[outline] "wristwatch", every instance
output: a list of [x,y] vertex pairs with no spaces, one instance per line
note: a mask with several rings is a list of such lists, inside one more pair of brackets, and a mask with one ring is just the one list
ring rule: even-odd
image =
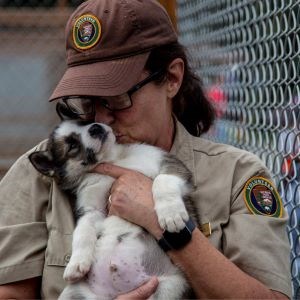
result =
[[185,228],[184,228],[179,232],[174,232],[164,231],[163,234],[162,238],[158,240],[158,243],[161,248],[166,252],[173,249],[177,250],[183,247],[187,244],[188,244],[192,237],[192,233],[196,226],[194,222],[193,222],[191,218],[189,218],[189,219],[185,224]]

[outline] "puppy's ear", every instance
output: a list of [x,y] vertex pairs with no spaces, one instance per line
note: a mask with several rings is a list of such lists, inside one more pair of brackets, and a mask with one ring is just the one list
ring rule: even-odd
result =
[[53,177],[55,172],[54,169],[54,163],[52,159],[51,157],[50,159],[48,152],[46,151],[37,151],[35,152],[34,152],[29,155],[29,159],[32,164],[35,168],[35,169],[44,175],[48,176],[49,177]]
[[64,103],[58,102],[57,101],[56,107],[56,111],[61,120],[70,120],[79,119],[78,115],[70,110]]

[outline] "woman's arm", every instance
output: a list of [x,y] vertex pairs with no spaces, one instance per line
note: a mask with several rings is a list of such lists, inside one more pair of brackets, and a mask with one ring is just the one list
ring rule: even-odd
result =
[[36,277],[34,278],[33,278],[16,282],[3,285],[0,286],[0,299],[39,299],[40,297],[40,287],[41,279],[40,277]]
[[[259,281],[245,273],[234,264],[215,248],[210,243],[206,237],[197,229],[194,229],[191,242],[182,249],[175,251],[173,250],[168,252],[173,262],[181,266],[189,280],[198,298],[245,298],[272,299],[277,298],[288,299],[285,295],[271,290]],[[152,181],[148,178],[140,173],[108,164],[97,166],[96,171],[117,178],[111,190],[111,199],[110,214],[117,215],[141,226],[147,230],[157,239],[161,238],[162,230],[158,223],[156,214],[153,207],[152,190]]]
[[273,299],[275,298],[288,299],[286,296],[276,291],[271,290],[254,278],[245,273],[229,260],[224,255],[211,245],[207,238],[197,229],[195,229],[192,236],[192,241],[182,249],[178,251],[173,250],[168,253],[174,263],[180,265],[190,282],[198,298],[241,298],[264,299]]

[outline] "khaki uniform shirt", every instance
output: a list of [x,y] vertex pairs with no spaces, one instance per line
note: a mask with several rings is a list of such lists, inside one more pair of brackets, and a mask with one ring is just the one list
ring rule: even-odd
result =
[[[249,153],[227,145],[218,144],[189,135],[181,124],[177,123],[175,140],[171,152],[184,162],[194,175],[196,190],[197,207],[202,224],[210,222],[212,231],[209,237],[210,242],[230,260],[245,272],[256,278],[270,288],[291,296],[291,282],[289,274],[289,247],[285,227],[287,219],[286,213],[281,217],[272,217],[252,214],[247,207],[243,198],[243,189],[248,179],[254,176],[262,176],[270,180],[270,176],[266,168],[257,157]],[[29,162],[27,153],[18,160],[7,173],[0,184],[0,284],[26,279],[38,276],[42,276],[41,294],[43,298],[56,298],[64,287],[63,272],[71,254],[71,245],[74,222],[72,212],[69,201],[52,180],[38,173]],[[44,141],[38,147],[32,150],[45,149]]]

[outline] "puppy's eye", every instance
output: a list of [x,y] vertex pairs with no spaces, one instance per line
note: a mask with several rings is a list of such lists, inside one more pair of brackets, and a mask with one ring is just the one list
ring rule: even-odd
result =
[[72,140],[68,142],[68,146],[67,153],[71,155],[76,155],[78,153],[79,149],[79,147],[80,147],[78,142],[76,140]]
[[77,151],[78,147],[78,144],[74,143],[70,143],[72,144],[69,144],[68,153]]
[[76,137],[70,136],[66,138],[66,142],[67,146],[66,151],[68,155],[72,156],[76,156],[80,150],[80,144],[79,140]]

